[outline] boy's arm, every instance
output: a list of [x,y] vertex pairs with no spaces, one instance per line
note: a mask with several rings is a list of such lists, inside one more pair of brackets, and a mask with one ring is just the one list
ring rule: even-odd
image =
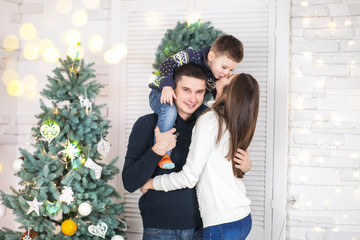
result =
[[160,66],[160,71],[162,74],[162,79],[160,83],[160,90],[161,90],[166,86],[172,87],[174,90],[175,86],[175,85],[173,76],[177,68],[182,65],[191,62],[192,51],[195,51],[191,49],[186,49],[177,53],[163,61]]

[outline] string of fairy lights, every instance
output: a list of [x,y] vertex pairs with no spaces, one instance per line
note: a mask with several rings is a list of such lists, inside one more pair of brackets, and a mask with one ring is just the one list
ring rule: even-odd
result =
[[[340,62],[347,64],[349,74],[345,76],[322,77],[310,74],[313,79],[313,93],[303,93],[293,90],[292,109],[297,112],[305,112],[313,115],[312,119],[303,120],[312,122],[305,127],[293,126],[294,134],[305,135],[318,133],[318,138],[312,140],[309,145],[301,147],[295,143],[290,147],[292,151],[291,156],[290,167],[320,168],[333,173],[334,178],[341,179],[342,174],[347,171],[346,180],[333,184],[318,180],[321,176],[316,176],[317,181],[310,179],[311,173],[305,171],[301,174],[296,175],[296,179],[291,180],[291,186],[297,189],[306,186],[318,193],[316,198],[308,195],[299,201],[293,201],[288,207],[298,212],[310,213],[308,211],[321,213],[325,216],[331,216],[334,222],[330,224],[324,220],[312,218],[296,219],[289,219],[291,226],[310,228],[317,233],[327,230],[338,232],[345,228],[352,227],[356,228],[360,227],[360,222],[356,222],[354,217],[350,218],[350,215],[358,215],[360,211],[360,206],[343,206],[331,207],[331,199],[324,199],[332,192],[336,197],[344,194],[348,197],[353,199],[355,203],[360,201],[360,168],[332,163],[341,157],[356,161],[360,159],[360,151],[353,146],[345,146],[345,140],[341,138],[328,138],[328,134],[341,135],[345,133],[352,134],[359,132],[359,124],[355,120],[360,118],[360,112],[356,109],[340,110],[318,109],[307,109],[306,100],[316,97],[329,98],[341,97],[343,102],[349,102],[355,106],[359,99],[355,92],[343,91],[336,89],[327,89],[327,80],[332,78],[333,81],[354,77],[356,73],[352,72],[359,60],[351,51],[343,53],[339,52],[334,57],[334,53],[323,53],[303,52],[299,55],[305,60],[313,63],[314,68],[326,67],[328,64]],[[337,30],[341,28],[350,28],[357,24],[352,21],[358,19],[347,16],[336,20],[332,18],[328,24],[328,29],[312,29],[311,39],[315,40],[324,38],[336,40]],[[307,29],[319,15],[318,10],[313,10],[313,16],[303,17],[301,21],[303,29]],[[357,43],[353,38],[340,40],[350,48],[355,47]],[[300,80],[308,75],[299,69],[292,74]],[[294,31],[293,38],[304,38],[304,31]],[[308,1],[302,0],[299,5],[305,8],[311,5]],[[341,153],[334,154],[337,150]],[[351,240],[356,240],[355,235]],[[350,191],[354,194],[349,195]]]

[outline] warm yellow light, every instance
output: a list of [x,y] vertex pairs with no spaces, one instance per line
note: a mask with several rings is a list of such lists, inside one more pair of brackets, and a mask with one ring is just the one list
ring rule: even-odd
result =
[[36,29],[34,25],[30,23],[26,23],[22,25],[20,29],[20,35],[23,39],[28,40],[34,39],[36,36]]
[[329,23],[329,27],[332,29],[334,29],[336,27],[336,23],[332,21]]
[[39,41],[37,45],[39,53],[39,54],[43,54],[43,53],[46,49],[54,46],[51,40],[49,39],[43,39]]
[[56,8],[57,12],[59,12],[61,14],[65,14],[69,13],[72,9],[72,1],[70,0],[58,0],[56,4]]
[[19,45],[19,41],[17,37],[15,35],[9,34],[11,35],[8,35],[4,38],[3,43],[3,48],[9,51],[13,51],[17,49]]
[[88,8],[90,9],[94,9],[98,7],[99,7],[100,3],[100,0],[82,0],[83,5]]
[[99,35],[96,35],[92,36],[89,40],[88,47],[90,51],[95,52],[100,52],[102,50],[104,43],[104,42],[103,38]]
[[198,22],[199,20],[200,22],[201,16],[198,14],[194,14],[196,13],[188,15],[187,19],[186,21],[188,25],[194,24]]
[[310,4],[306,1],[302,1],[301,4],[301,6],[308,6]]
[[25,91],[24,95],[26,99],[34,99],[36,96],[37,91],[36,88],[33,88],[29,89],[25,90]]
[[24,90],[23,84],[18,80],[14,80],[10,82],[7,86],[7,90],[9,95],[14,96],[19,96],[23,94]]
[[2,164],[0,162],[0,172],[2,172]]
[[25,58],[25,59],[29,60],[33,60],[37,59],[37,58],[39,54],[37,46],[33,44],[29,44],[27,45],[26,45],[23,51],[23,55]]
[[344,24],[347,26],[349,26],[353,23],[349,20],[346,20]]
[[349,47],[350,46],[354,45],[354,41],[352,40],[351,39],[348,43]]
[[303,25],[304,27],[309,25],[310,21],[310,19],[308,18],[303,18],[302,23],[303,21]]
[[13,69],[7,69],[3,72],[2,77],[2,82],[6,85],[8,85],[11,81],[16,80],[18,79],[18,75],[16,71]]
[[65,43],[68,45],[73,45],[79,43],[81,40],[81,34],[79,30],[75,29],[71,30],[69,30],[65,35]]
[[58,50],[56,48],[50,47],[51,48],[47,48],[42,55],[44,60],[47,62],[54,62],[58,61],[60,55],[59,54]]
[[36,80],[35,76],[29,74],[24,77],[22,83],[23,81],[23,85],[25,89],[31,89],[36,87],[37,83],[37,78]]
[[146,24],[151,26],[155,26],[160,24],[160,17],[158,12],[154,11],[149,11],[151,12],[146,12],[144,16],[144,20]]
[[67,55],[71,58],[75,60],[79,60],[79,59],[83,58],[84,54],[84,50],[83,47],[77,44],[75,45],[73,45],[69,47],[67,51]]
[[117,44],[114,48],[109,50],[105,52],[104,57],[105,61],[108,63],[112,64],[116,64],[120,62],[120,60],[127,56],[128,50],[125,44],[119,43],[121,44]]
[[79,27],[83,27],[82,26],[86,25],[86,24],[88,20],[88,16],[87,12],[83,10],[78,10],[80,11],[76,11],[72,16],[72,22],[75,26]]

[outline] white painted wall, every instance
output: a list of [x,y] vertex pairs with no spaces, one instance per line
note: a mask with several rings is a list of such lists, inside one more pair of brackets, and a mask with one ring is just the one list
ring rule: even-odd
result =
[[[360,179],[360,129],[360,70],[360,1],[334,0],[293,0],[291,23],[291,65],[289,123],[289,147],[288,194],[301,200],[295,204],[295,208],[288,207],[288,239],[305,239],[309,240],[322,239],[327,240],[352,239],[360,239],[360,195],[359,191]],[[306,2],[309,6],[302,6]]]
[[[301,239],[316,240],[360,239],[360,108],[360,0],[292,0],[291,45],[289,91],[288,146],[284,146],[288,151],[288,195],[300,199],[293,207],[289,203],[286,233],[288,239],[297,240]],[[17,148],[26,146],[27,136],[34,121],[34,115],[39,112],[38,99],[15,98],[8,95],[4,84],[0,83],[0,163],[2,167],[0,174],[0,188],[8,192],[10,183],[14,182],[12,162],[18,155]],[[55,1],[33,0],[0,0],[0,39],[10,33],[18,35],[20,23],[32,22],[37,28],[39,39],[50,38],[61,53],[61,57],[65,57],[66,48],[59,38],[65,29],[74,28],[71,24],[71,14],[61,15],[54,11]],[[80,29],[84,40],[81,44],[86,45],[90,35],[99,34],[104,37],[106,50],[110,47],[110,15],[111,11],[110,0],[102,0],[99,9],[89,11],[89,23]],[[38,80],[37,90],[43,89],[47,77],[57,65],[37,61],[29,62],[22,59],[12,66],[18,70],[20,79],[31,72]],[[108,140],[113,144],[112,155],[116,155],[118,143],[117,112],[116,103],[110,101],[118,90],[105,88],[96,103],[109,103],[109,109],[103,113],[112,121],[113,128]],[[107,85],[117,79],[108,79],[109,67],[103,60],[104,49],[100,54],[85,53],[85,61],[96,63],[100,80]],[[8,215],[0,220],[0,227],[16,228],[9,210]],[[4,69],[4,50],[0,56],[0,74]],[[82,7],[81,1],[73,1],[73,11]],[[300,5],[308,2],[308,6]],[[22,40],[21,47],[26,43]],[[333,21],[335,25],[328,25]]]

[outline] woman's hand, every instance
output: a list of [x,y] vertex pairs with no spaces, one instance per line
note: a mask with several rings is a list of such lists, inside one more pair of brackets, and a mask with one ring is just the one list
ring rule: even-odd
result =
[[153,178],[150,178],[140,189],[140,190],[142,194],[146,194],[149,189],[154,189],[153,184]]
[[235,158],[233,159],[236,164],[235,163],[235,167],[239,169],[244,173],[248,172],[251,168],[251,161],[249,156],[249,152],[248,149],[245,151],[239,148],[238,147],[237,152],[235,155]]

